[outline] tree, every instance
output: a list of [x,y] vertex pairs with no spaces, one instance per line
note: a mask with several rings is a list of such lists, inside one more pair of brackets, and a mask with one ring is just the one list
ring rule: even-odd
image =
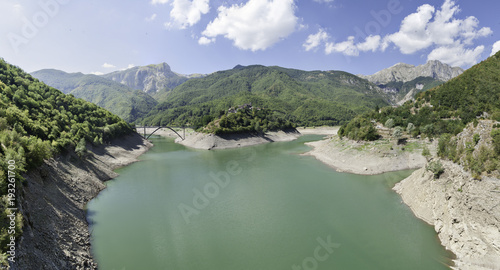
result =
[[390,129],[394,127],[394,120],[391,118],[390,118],[385,122],[384,126],[385,126]]
[[412,123],[408,123],[407,130],[406,128],[407,133],[411,135],[412,133],[415,129],[415,125]]
[[75,149],[75,151],[78,155],[78,156],[82,157],[87,151],[86,146],[86,142],[84,138],[81,138],[77,145]]
[[389,128],[389,131],[391,134],[391,130],[394,126],[394,120],[391,118],[390,118],[385,122],[384,126],[388,128]]
[[393,134],[391,135],[397,140],[398,140],[402,137],[403,133],[403,128],[399,126],[397,126],[394,130]]

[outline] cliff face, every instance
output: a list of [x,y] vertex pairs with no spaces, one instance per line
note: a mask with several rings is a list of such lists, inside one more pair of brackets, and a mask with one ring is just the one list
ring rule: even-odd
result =
[[150,94],[154,94],[162,90],[170,90],[188,80],[189,76],[180,75],[172,71],[169,65],[165,63],[160,63],[162,64],[136,67],[103,75],[106,78],[123,84],[133,89],[141,90]]
[[482,181],[474,180],[469,173],[464,171],[460,166],[449,161],[442,161],[445,169],[444,175],[434,181],[432,173],[423,168],[416,171],[410,176],[395,186],[394,190],[400,194],[407,205],[412,209],[416,216],[433,225],[443,245],[457,255],[456,269],[500,269],[500,180],[496,178],[483,178]]
[[372,75],[364,76],[366,75],[360,75],[360,77],[364,78],[375,84],[386,84],[392,82],[408,82],[420,77],[430,77],[436,80],[443,81],[447,81],[461,74],[464,70],[458,67],[453,67],[436,60],[432,60],[423,65],[415,66],[403,63],[399,63],[389,68],[380,71]]
[[23,233],[16,250],[18,256],[15,263],[11,265],[11,269],[96,269],[97,265],[92,257],[90,243],[90,235],[86,216],[85,205],[99,193],[106,186],[102,182],[117,176],[113,169],[134,162],[139,155],[146,151],[152,145],[144,140],[137,134],[115,140],[111,146],[89,149],[88,156],[84,159],[80,159],[76,154],[72,153],[48,160],[36,170],[30,172],[26,177],[26,184],[24,188],[23,198],[20,210],[24,217]]

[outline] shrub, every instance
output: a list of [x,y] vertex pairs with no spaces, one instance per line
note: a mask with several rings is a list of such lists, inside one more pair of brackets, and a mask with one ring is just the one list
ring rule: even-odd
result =
[[424,146],[423,150],[422,151],[422,155],[428,159],[431,155],[431,154],[427,146]]
[[384,126],[390,129],[394,127],[394,119],[390,118],[385,122]]
[[478,134],[474,134],[473,138],[474,144],[475,145],[477,145],[480,139],[480,135]]
[[443,172],[444,174],[444,169],[441,162],[438,159],[437,161],[433,161],[428,163],[425,169],[433,173],[434,177],[434,179],[438,179]]

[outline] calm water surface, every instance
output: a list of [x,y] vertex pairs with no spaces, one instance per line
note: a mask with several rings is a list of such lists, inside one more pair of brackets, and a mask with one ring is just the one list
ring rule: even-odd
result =
[[336,172],[313,158],[299,155],[309,149],[303,142],[317,140],[322,136],[307,135],[293,142],[275,143],[239,149],[207,151],[190,149],[163,138],[154,139],[155,147],[141,157],[142,161],[118,170],[120,176],[108,183],[108,188],[88,204],[88,218],[91,223],[93,251],[101,270],[156,269],[223,270],[252,269],[378,269],[382,270],[421,269],[448,269],[450,255],[440,244],[432,227],[417,219],[391,188],[395,183],[412,173],[408,171],[372,176],[361,176]]

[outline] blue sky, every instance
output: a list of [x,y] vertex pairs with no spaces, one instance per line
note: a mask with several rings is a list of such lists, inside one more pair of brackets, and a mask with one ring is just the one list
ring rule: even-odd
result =
[[469,1],[461,0],[376,0],[247,0],[241,1],[197,0],[1,0],[0,5],[0,57],[30,72],[45,68],[54,68],[69,72],[106,73],[129,67],[166,62],[178,73],[208,73],[233,67],[238,64],[247,65],[253,64],[272,65],[309,70],[342,70],[356,74],[370,74],[400,62],[418,65],[436,59],[454,66],[468,67],[487,58],[492,52],[500,49],[500,2],[496,0]]

